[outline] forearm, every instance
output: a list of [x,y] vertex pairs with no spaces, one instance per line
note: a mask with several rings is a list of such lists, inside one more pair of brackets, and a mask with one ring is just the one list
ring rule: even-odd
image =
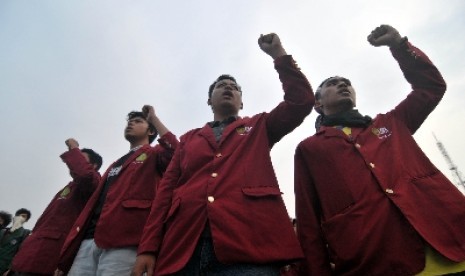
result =
[[407,41],[404,41],[400,46],[395,48],[393,47],[390,48],[392,54],[397,61],[407,81],[412,85],[413,89],[427,89],[434,93],[442,95],[446,89],[446,84],[442,76],[437,68],[430,60],[427,55]]
[[291,56],[286,55],[275,60],[274,64],[280,78],[284,92],[284,100],[274,109],[270,112],[267,121],[267,126],[268,136],[271,142],[273,143],[277,141],[300,125],[305,118],[311,111],[314,104],[314,95],[311,87],[307,79],[295,62]]
[[160,137],[164,135],[169,132],[169,130],[158,117],[159,116],[154,116],[150,118],[150,122],[156,129]]
[[79,148],[75,148],[64,153],[60,156],[64,162],[65,162],[69,169],[74,182],[77,184],[77,188],[83,193],[88,194],[94,191],[100,180],[100,175],[94,168],[84,157],[81,152]]
[[440,73],[436,67],[423,52],[406,41],[400,48],[391,48],[392,54],[397,61],[406,79],[412,86],[412,92],[399,104],[395,108],[391,113],[393,115],[405,124],[409,129],[412,135],[417,130],[428,116],[435,108],[442,98],[446,90],[446,84]]

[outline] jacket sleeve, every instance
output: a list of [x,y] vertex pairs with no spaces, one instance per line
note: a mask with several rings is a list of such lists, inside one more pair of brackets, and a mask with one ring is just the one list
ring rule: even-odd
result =
[[405,124],[413,135],[428,116],[435,108],[442,98],[446,90],[446,84],[438,70],[423,52],[406,41],[402,46],[396,49],[391,49],[392,54],[397,61],[407,81],[411,84],[412,92],[390,113]]
[[270,147],[301,124],[305,118],[311,111],[314,104],[314,97],[312,89],[307,79],[290,55],[286,55],[276,59],[274,63],[284,90],[284,100],[275,108],[269,113],[266,122],[268,135],[270,142]]
[[305,258],[299,269],[299,275],[313,275],[317,276],[332,275],[328,251],[324,237],[321,228],[321,213],[319,205],[319,200],[315,189],[312,182],[311,175],[308,169],[306,158],[314,158],[305,153],[299,144],[296,150],[295,156],[294,175],[295,186],[296,204],[297,230],[297,235],[304,253]]
[[164,135],[158,139],[159,145],[161,146],[159,151],[157,154],[157,161],[156,159],[157,168],[160,174],[163,175],[167,168],[170,163],[174,153],[179,143],[175,135],[170,132],[169,132]]
[[69,169],[74,182],[77,184],[77,190],[82,197],[90,197],[95,190],[99,182],[101,177],[98,171],[94,169],[93,165],[88,162],[87,161],[81,152],[79,148],[75,148],[62,154],[60,157],[62,158],[63,162],[65,162]]
[[157,254],[160,248],[164,233],[164,222],[170,208],[174,189],[181,174],[180,162],[180,158],[182,146],[182,142],[177,144],[173,157],[158,187],[155,198],[153,199],[151,211],[146,221],[146,222],[138,249],[138,254],[146,253]]

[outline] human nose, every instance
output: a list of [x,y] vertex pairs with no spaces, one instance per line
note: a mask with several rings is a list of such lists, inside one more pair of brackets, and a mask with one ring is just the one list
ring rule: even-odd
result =
[[337,86],[338,87],[347,87],[348,86],[346,82],[342,81],[340,81]]
[[224,87],[225,90],[234,90],[233,87],[233,85],[231,84],[225,84]]

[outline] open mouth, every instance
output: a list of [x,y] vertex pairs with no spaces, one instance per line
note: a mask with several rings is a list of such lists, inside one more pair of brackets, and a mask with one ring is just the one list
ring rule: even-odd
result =
[[232,98],[233,96],[233,95],[232,91],[227,91],[223,92],[223,95],[221,96],[226,97]]
[[344,95],[349,95],[352,93],[350,91],[346,89],[343,89],[341,90],[337,93]]

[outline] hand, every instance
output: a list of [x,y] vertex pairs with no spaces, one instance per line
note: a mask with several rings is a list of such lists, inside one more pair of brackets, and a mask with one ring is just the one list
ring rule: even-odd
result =
[[54,273],[54,276],[63,276],[64,274],[64,272],[59,269],[56,269]]
[[370,44],[376,47],[385,45],[391,47],[398,47],[403,42],[402,38],[397,30],[391,26],[387,25],[380,25],[379,27],[375,28],[367,38]]
[[274,59],[287,54],[282,45],[278,35],[274,33],[270,33],[265,35],[261,34],[258,40],[259,47],[266,53],[272,57]]
[[68,147],[69,150],[71,150],[75,148],[79,148],[79,145],[77,141],[73,138],[70,138],[66,140],[65,143]]
[[142,107],[142,111],[145,117],[145,119],[149,122],[153,123],[156,118],[155,112],[153,106],[149,105],[145,105]]
[[149,276],[153,276],[153,272],[155,267],[155,261],[156,259],[154,255],[150,254],[140,254],[137,258],[132,271],[131,276],[140,276],[144,275]]

